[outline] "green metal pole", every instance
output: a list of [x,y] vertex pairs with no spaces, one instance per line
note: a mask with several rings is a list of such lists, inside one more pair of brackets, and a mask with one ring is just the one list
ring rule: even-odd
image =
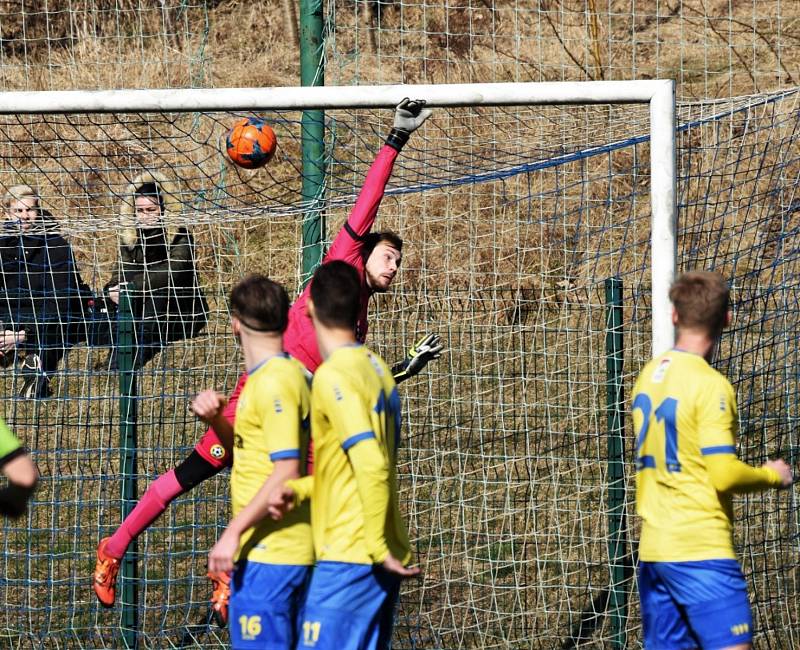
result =
[[[324,210],[324,183],[325,171],[324,148],[324,112],[320,110],[303,111],[301,127],[302,139],[302,197],[309,207],[304,217],[302,232],[302,255],[303,271],[302,282],[304,286],[322,260],[323,252],[322,242],[325,228]],[[301,86],[324,86],[324,71],[323,52],[324,48],[323,21],[323,0],[300,0],[300,36]]]
[[612,625],[612,648],[620,650],[626,647],[627,591],[631,570],[626,533],[624,467],[624,427],[623,423],[624,401],[622,376],[623,372],[623,339],[622,286],[620,278],[612,277],[605,281],[606,320],[607,416],[608,438],[608,498],[609,520],[609,556],[610,578],[609,609]]
[[[122,513],[123,519],[128,516],[136,504],[137,494],[137,389],[134,359],[136,352],[133,317],[130,296],[123,286],[120,292],[117,351],[117,358],[120,386],[120,438],[122,489]],[[138,597],[137,542],[134,538],[131,547],[122,561],[120,569],[120,589],[122,608],[122,635],[125,648],[136,648],[138,632]]]

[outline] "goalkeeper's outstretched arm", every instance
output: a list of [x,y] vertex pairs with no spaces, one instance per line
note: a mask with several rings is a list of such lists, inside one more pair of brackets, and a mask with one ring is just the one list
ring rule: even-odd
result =
[[340,259],[352,264],[362,255],[366,239],[372,228],[397,156],[412,135],[431,115],[431,110],[424,108],[425,101],[404,99],[396,108],[393,126],[383,146],[369,170],[355,204],[343,227],[334,240],[326,257],[326,261]]

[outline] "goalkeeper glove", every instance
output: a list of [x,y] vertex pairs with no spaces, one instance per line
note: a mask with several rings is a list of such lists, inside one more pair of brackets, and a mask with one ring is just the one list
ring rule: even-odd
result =
[[396,108],[393,128],[388,137],[386,143],[394,148],[398,151],[403,147],[408,140],[409,136],[423,124],[432,113],[431,109],[424,109],[425,100],[411,100],[405,97]]
[[440,336],[433,334],[428,334],[419,340],[409,351],[407,357],[392,368],[392,373],[396,382],[399,383],[418,374],[427,364],[430,360],[439,358],[444,347],[440,342]]

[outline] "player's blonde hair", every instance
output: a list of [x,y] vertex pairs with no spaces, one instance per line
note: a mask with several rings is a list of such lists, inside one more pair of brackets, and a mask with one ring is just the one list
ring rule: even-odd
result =
[[33,198],[37,201],[35,204],[38,209],[40,199],[39,195],[31,186],[24,184],[19,184],[8,188],[3,198],[3,208],[8,209],[13,202],[22,200],[26,198]]
[[678,318],[678,327],[703,330],[712,336],[717,336],[723,331],[730,302],[730,293],[728,285],[719,273],[707,271],[692,271],[683,274],[675,281],[670,289],[669,296],[675,308]]

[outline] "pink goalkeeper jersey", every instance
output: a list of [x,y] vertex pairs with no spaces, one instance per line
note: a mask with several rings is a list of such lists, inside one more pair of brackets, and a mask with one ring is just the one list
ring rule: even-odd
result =
[[[333,242],[323,261],[343,260],[358,270],[361,282],[361,300],[356,332],[357,340],[364,343],[368,328],[367,318],[369,299],[373,295],[366,282],[365,262],[362,256],[364,243],[363,239],[371,230],[398,152],[392,146],[384,145],[370,168],[361,191],[348,219]],[[313,326],[307,311],[307,304],[310,288],[310,282],[290,308],[288,328],[284,336],[284,349],[313,373],[322,362]]]

